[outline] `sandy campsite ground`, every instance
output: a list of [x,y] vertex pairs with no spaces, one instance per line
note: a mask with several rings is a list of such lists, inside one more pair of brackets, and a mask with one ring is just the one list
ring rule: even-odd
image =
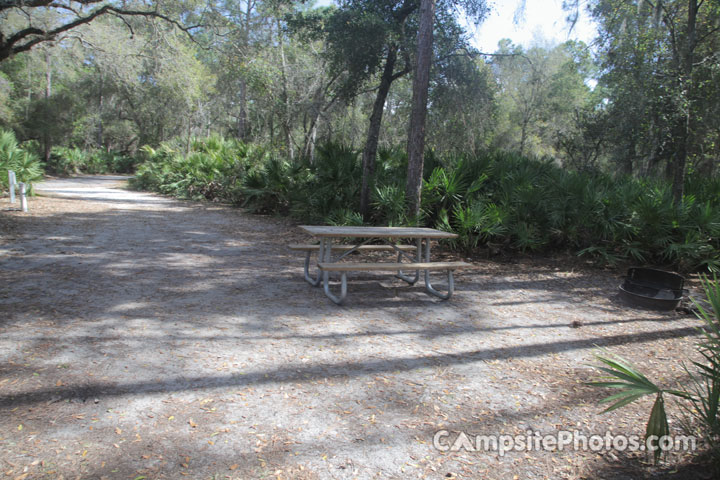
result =
[[473,267],[456,274],[456,295],[445,303],[380,272],[352,276],[346,305],[338,307],[302,279],[302,257],[287,250],[287,243],[308,240],[290,220],[250,215],[226,206],[185,202],[124,190],[122,177],[98,176],[48,181],[38,186],[42,196],[31,198],[29,214],[11,210],[6,197],[0,207],[0,478],[19,479],[344,478],[483,478],[488,479],[639,478],[632,470],[645,456],[616,452],[565,451],[441,452],[433,447],[433,435],[442,430],[478,435],[542,433],[575,430],[583,434],[642,434],[650,401],[601,416],[597,400],[606,393],[585,386],[598,345],[634,360],[654,378],[668,384],[685,375],[678,360],[692,354],[700,322],[690,315],[634,309],[617,299],[618,273],[594,269],[573,261],[531,260],[473,260]]

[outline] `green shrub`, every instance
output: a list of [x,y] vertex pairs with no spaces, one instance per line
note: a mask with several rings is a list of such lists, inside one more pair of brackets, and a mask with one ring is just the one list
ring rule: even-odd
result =
[[35,155],[21,148],[18,144],[14,133],[9,131],[0,130],[0,184],[3,190],[8,190],[9,184],[8,169],[15,172],[17,182],[27,183],[28,187],[27,191],[29,195],[33,195],[33,183],[42,179],[44,173],[42,164]]
[[323,222],[334,212],[345,210],[355,212],[359,210],[359,200],[361,169],[359,153],[353,149],[331,142],[318,146],[313,164],[306,160],[298,163],[293,171],[294,181],[289,189],[291,206],[290,212],[295,218],[311,222]]
[[247,176],[245,170],[246,156],[253,151],[240,142],[224,140],[218,137],[210,137],[207,141],[195,140],[191,143],[191,151],[187,156],[166,142],[156,149],[146,145],[140,149],[139,158],[140,163],[135,176],[130,182],[131,188],[154,191],[183,198],[238,202],[238,180]]
[[373,217],[378,224],[386,226],[400,226],[408,224],[406,202],[404,186],[396,185],[383,185],[375,187],[372,198]]
[[51,154],[49,166],[54,173],[59,175],[88,174],[131,173],[135,170],[136,160],[132,157],[116,152],[101,150],[83,150],[78,148],[58,147],[53,147]]
[[[660,438],[670,434],[666,411],[665,396],[670,396],[686,401],[682,405],[685,412],[697,420],[702,435],[707,442],[716,461],[720,461],[720,285],[715,277],[711,282],[705,277],[702,284],[711,310],[707,310],[697,303],[698,317],[704,321],[703,335],[705,339],[696,346],[704,361],[692,361],[692,371],[683,365],[688,377],[685,383],[674,389],[663,388],[655,384],[622,358],[610,355],[602,355],[597,357],[604,365],[596,368],[606,375],[597,381],[589,382],[590,386],[615,389],[617,393],[602,399],[601,403],[612,404],[603,412],[608,412],[624,406],[646,395],[655,395],[655,400],[646,426],[645,439],[655,436],[655,447]],[[656,447],[653,458],[657,463],[663,452]]]
[[298,174],[299,168],[280,158],[273,156],[266,161],[250,168],[245,178],[241,180],[240,195],[243,200],[242,205],[255,213],[275,213],[288,214],[290,205],[290,195],[294,185],[294,181]]
[[[590,257],[600,263],[632,262],[642,264],[661,264],[682,270],[720,271],[720,182],[710,179],[688,179],[686,200],[679,206],[675,206],[668,183],[613,176],[594,172],[569,172],[548,159],[530,159],[508,152],[487,152],[474,155],[436,155],[430,150],[426,158],[420,219],[407,219],[404,194],[407,155],[399,149],[384,149],[379,152],[373,182],[369,223],[379,225],[422,224],[458,233],[459,238],[447,244],[470,253],[481,246],[528,252],[562,249]],[[306,159],[293,163],[264,148],[218,137],[193,140],[189,155],[184,153],[186,144],[166,144],[155,150],[145,146],[141,151],[142,163],[132,184],[136,187],[184,197],[226,201],[259,213],[286,214],[306,222],[355,222],[359,204],[361,169],[359,152],[335,143],[318,144],[314,163]]]
[[340,209],[332,212],[326,217],[325,222],[330,225],[337,226],[360,226],[364,225],[364,221],[362,215],[358,212],[347,209]]

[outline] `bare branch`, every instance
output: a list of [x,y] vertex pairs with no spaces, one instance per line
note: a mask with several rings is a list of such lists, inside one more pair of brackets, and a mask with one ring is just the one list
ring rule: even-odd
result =
[[394,81],[411,72],[412,70],[411,66],[406,66],[405,68],[392,75],[392,81]]
[[101,52],[105,52],[105,50],[99,46],[78,35],[68,35],[63,38],[70,40],[75,40],[82,45],[90,48],[95,51]]
[[21,8],[16,9],[19,10],[27,19],[29,23],[31,21],[31,17],[30,13],[25,10],[27,9]]
[[[56,3],[57,0],[2,0],[0,3],[0,9],[18,7],[22,6],[29,7],[46,7]],[[100,3],[105,0],[72,0],[76,3],[84,5],[88,5],[93,4]]]
[[705,40],[713,35],[719,31],[720,31],[720,27],[717,27],[710,30],[704,35],[703,35],[699,38],[698,43],[701,43],[705,41]]
[[123,22],[130,32],[131,36],[131,38],[134,38],[134,30],[132,26],[125,17],[113,13],[113,16],[120,19]]
[[80,15],[80,13],[77,9],[73,8],[70,5],[66,5],[57,3],[53,3],[49,5],[49,7],[54,8],[61,10],[66,10],[75,14],[76,15]]
[[[58,35],[84,24],[90,23],[98,17],[107,14],[111,14],[122,19],[133,34],[131,26],[124,17],[129,16],[138,16],[159,18],[185,32],[192,40],[191,31],[203,25],[184,26],[178,21],[167,16],[155,10],[128,10],[107,4],[87,14],[55,28],[46,30],[31,26],[23,29],[6,38],[0,35],[0,62],[16,54],[30,50],[37,44],[54,39]],[[75,11],[69,7],[51,0],[9,1],[0,1],[0,11],[7,8],[34,7],[52,7]],[[100,3],[104,0],[76,0],[79,4],[88,5]]]
[[[29,7],[31,8],[42,7],[71,8],[65,5],[60,4],[55,0],[0,0],[0,11],[15,8]],[[84,5],[88,5],[100,3],[105,0],[73,0],[77,3]]]
[[470,51],[466,48],[461,48],[459,51],[463,53],[452,53],[439,58],[438,60],[442,60],[453,57],[460,56],[465,56],[470,58],[485,57],[520,57],[524,59],[532,66],[533,64],[532,60],[524,54],[518,53],[498,54],[500,53],[487,53],[476,51]]

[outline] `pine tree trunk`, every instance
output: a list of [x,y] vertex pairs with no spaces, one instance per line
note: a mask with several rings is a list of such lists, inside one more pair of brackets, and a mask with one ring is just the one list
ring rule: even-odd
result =
[[413,81],[412,107],[408,139],[408,165],[406,189],[406,196],[408,203],[408,211],[411,217],[418,218],[421,204],[422,176],[423,172],[425,137],[425,128],[430,70],[432,59],[433,29],[434,22],[435,0],[422,0],[420,7],[420,23],[418,33],[418,45],[417,64]]

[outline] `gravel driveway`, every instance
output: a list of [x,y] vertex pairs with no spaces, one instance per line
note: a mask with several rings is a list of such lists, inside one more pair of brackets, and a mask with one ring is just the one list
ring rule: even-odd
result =
[[224,206],[179,201],[124,189],[124,177],[91,176],[48,181],[36,187],[42,196],[31,198],[29,214],[11,210],[5,197],[0,212],[0,474],[12,479],[61,478],[322,478],[614,478],[632,455],[585,451],[443,452],[432,446],[437,431],[519,435],[575,430],[588,435],[607,432],[641,434],[649,411],[648,401],[602,416],[597,401],[604,393],[585,386],[598,345],[632,359],[660,381],[670,383],[684,375],[678,360],[693,351],[698,323],[692,316],[634,309],[617,299],[618,274],[562,259],[473,260],[473,267],[457,274],[455,296],[447,303],[383,274],[358,274],[351,278],[347,303],[340,308],[302,280],[302,258],[286,249],[288,243],[308,240],[290,220],[252,215]]

